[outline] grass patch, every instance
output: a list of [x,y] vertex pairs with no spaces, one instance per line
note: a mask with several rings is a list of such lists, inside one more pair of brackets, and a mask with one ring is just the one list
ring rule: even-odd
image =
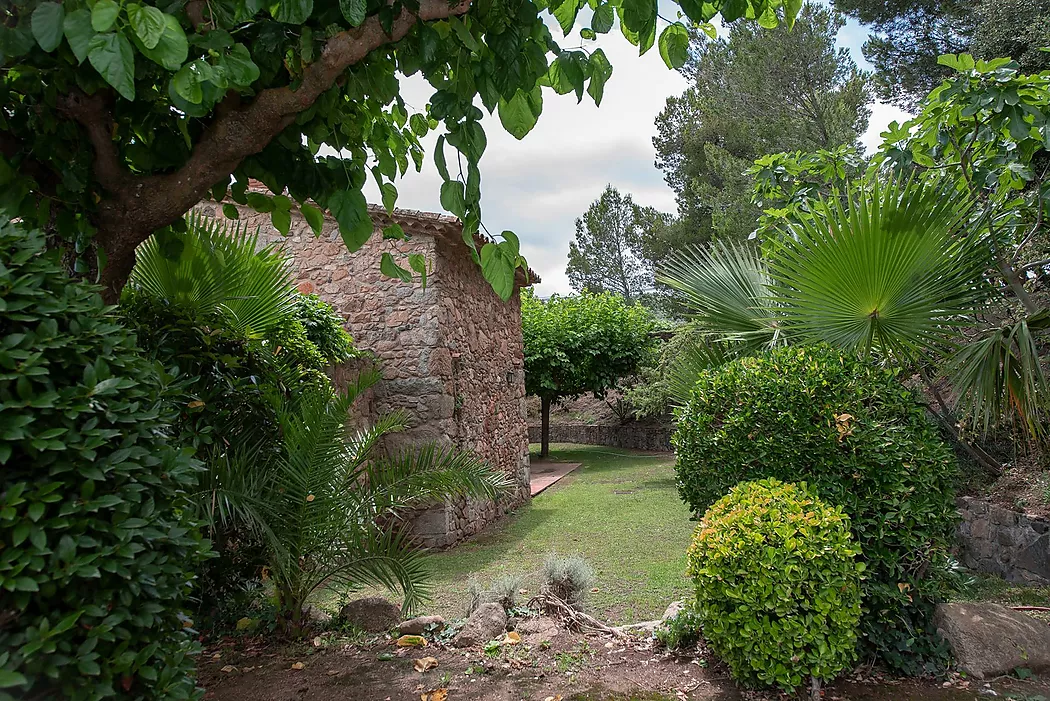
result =
[[580,463],[581,467],[533,499],[530,503],[470,541],[430,557],[433,576],[433,599],[426,612],[457,618],[464,614],[468,598],[466,581],[473,575],[488,582],[501,574],[514,573],[525,575],[526,598],[538,591],[538,574],[548,554],[581,555],[595,568],[597,591],[588,596],[589,611],[604,620],[626,623],[659,617],[670,601],[688,596],[691,588],[686,571],[686,554],[694,526],[688,510],[676,493],[672,455],[637,455],[610,447],[553,445],[552,459]]

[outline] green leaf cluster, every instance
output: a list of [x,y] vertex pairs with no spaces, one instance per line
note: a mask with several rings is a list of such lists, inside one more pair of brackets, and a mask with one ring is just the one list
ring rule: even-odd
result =
[[875,653],[892,667],[912,674],[931,671],[944,662],[945,648],[931,624],[932,608],[946,596],[948,559],[956,522],[953,487],[957,466],[953,455],[932,426],[915,394],[904,386],[895,372],[820,345],[782,348],[733,361],[701,374],[687,405],[676,411],[677,426],[673,441],[677,456],[676,471],[680,496],[700,514],[740,482],[768,478],[807,482],[818,497],[844,510],[867,569],[862,587],[864,614],[860,623],[864,653]]
[[775,686],[790,693],[809,682],[810,677],[830,682],[856,659],[857,630],[861,614],[860,580],[866,566],[856,558],[860,550],[850,532],[850,520],[840,507],[834,507],[808,493],[805,482],[798,485],[770,479],[740,483],[707,509],[697,529],[688,554],[689,572],[695,583],[695,606],[706,640],[714,652],[729,665],[735,679],[751,684]]
[[[324,3],[311,0],[214,0],[202,4],[147,0],[17,0],[0,7],[0,97],[15,108],[0,119],[0,133],[18,148],[0,160],[0,205],[22,219],[50,229],[75,252],[77,272],[92,271],[106,262],[91,245],[98,230],[125,225],[111,218],[113,201],[132,194],[98,180],[94,150],[68,104],[87,98],[98,105],[116,151],[115,165],[130,189],[145,179],[179,172],[209,188],[216,202],[225,198],[269,212],[277,229],[288,229],[288,199],[305,208],[309,200],[333,213],[348,249],[357,251],[373,233],[361,187],[373,177],[389,211],[396,201],[395,181],[423,163],[422,138],[433,129],[442,131],[433,157],[443,180],[441,204],[464,222],[464,239],[471,249],[482,222],[480,161],[487,143],[480,119],[496,111],[508,132],[521,139],[534,127],[543,109],[543,88],[600,102],[614,70],[604,50],[567,50],[557,45],[542,15],[552,14],[565,34],[573,30],[583,7],[593,10],[593,21],[580,32],[592,37],[615,26],[644,53],[656,42],[657,0],[527,0],[515,3],[495,0],[472,2],[464,15],[449,5],[449,17],[414,22],[402,38],[403,13],[419,12],[419,3],[391,4],[381,0],[345,0]],[[212,128],[221,116],[235,114],[262,96],[289,93],[304,97],[291,113],[273,117],[284,129],[266,144],[253,144],[238,158],[199,157],[216,144]],[[664,30],[659,47],[670,66],[681,65],[686,56],[685,23],[745,17],[770,27],[783,20],[790,25],[799,8],[792,0],[737,0],[719,3],[680,0],[683,19]],[[317,76],[318,63],[341,57],[366,25],[399,39],[376,46],[338,75]],[[420,76],[434,89],[425,106],[411,115],[401,93],[401,77]],[[486,277],[503,290],[509,265],[527,269],[519,255],[487,255]],[[238,124],[220,137],[233,146],[253,139],[252,125]],[[249,180],[261,181],[275,197],[247,193]],[[446,144],[458,152],[451,172],[445,160]],[[408,270],[388,260],[385,271],[399,277]],[[185,212],[157,205],[172,221]],[[101,251],[110,261],[131,251]],[[327,84],[306,99],[318,79]],[[150,222],[151,230],[171,224]]]
[[195,648],[191,621],[181,614],[191,590],[195,568],[209,552],[197,531],[180,517],[179,505],[196,483],[201,465],[182,451],[175,437],[169,378],[143,358],[134,338],[101,299],[97,287],[69,279],[56,255],[46,253],[44,236],[0,220],[0,285],[5,291],[0,309],[3,331],[0,341],[0,528],[0,585],[7,608],[17,613],[0,630],[0,699],[29,698],[94,699],[128,694],[142,699],[188,699],[200,697],[192,676]]

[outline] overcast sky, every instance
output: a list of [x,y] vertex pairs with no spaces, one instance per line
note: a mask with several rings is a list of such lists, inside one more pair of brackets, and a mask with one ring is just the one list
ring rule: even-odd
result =
[[[568,245],[575,232],[574,222],[609,184],[632,196],[637,204],[675,212],[675,197],[654,164],[655,119],[669,96],[682,93],[688,85],[683,77],[665,66],[655,47],[639,58],[637,50],[615,30],[585,44],[588,49],[603,47],[614,68],[599,109],[588,96],[578,105],[574,94],[560,96],[545,88],[542,114],[535,128],[520,142],[506,132],[495,114],[483,121],[489,144],[481,161],[483,221],[493,235],[509,228],[520,237],[524,257],[543,280],[536,290],[542,295],[571,292],[565,272]],[[399,190],[398,207],[438,212],[440,179],[430,158],[436,134],[423,140],[428,155],[421,174],[412,170],[396,184]],[[886,125],[904,114],[893,106],[876,104],[863,143],[868,150],[875,148]],[[839,44],[848,48],[861,67],[868,68],[860,49],[867,34],[863,28],[852,22],[840,32]],[[421,79],[405,79],[402,92],[410,107],[421,111],[433,89]],[[552,30],[561,46],[569,48],[581,42],[562,38],[556,25]],[[381,199],[370,178],[366,195],[374,203]],[[583,13],[577,27],[588,26]],[[662,10],[662,15],[670,17],[671,7]]]

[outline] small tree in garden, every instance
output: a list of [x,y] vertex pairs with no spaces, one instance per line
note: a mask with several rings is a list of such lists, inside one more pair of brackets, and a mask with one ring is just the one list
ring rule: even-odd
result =
[[428,589],[425,562],[398,518],[410,510],[442,500],[466,496],[493,500],[512,486],[504,476],[469,454],[432,445],[390,456],[379,449],[383,436],[406,428],[406,417],[399,413],[383,416],[365,430],[351,431],[345,421],[353,401],[378,380],[378,373],[365,373],[345,396],[314,389],[293,398],[272,397],[282,444],[276,454],[262,454],[251,445],[234,448],[221,466],[215,492],[199,494],[198,509],[205,513],[216,499],[229,506],[215,517],[231,522],[240,522],[256,532],[264,544],[278,603],[278,628],[296,638],[306,630],[304,611],[309,596],[322,585],[338,586],[349,592],[370,584],[401,592],[408,610],[425,600]]
[[[478,165],[487,145],[478,101],[518,139],[534,127],[543,107],[542,87],[600,103],[613,68],[603,50],[561,50],[540,14],[552,14],[566,35],[575,27],[585,0],[486,2],[467,0],[270,0],[211,0],[119,2],[112,0],[17,0],[0,4],[0,170],[0,207],[54,234],[54,241],[68,248],[77,272],[97,272],[110,302],[116,301],[133,266],[136,246],[157,230],[180,226],[181,217],[204,197],[227,198],[270,214],[275,228],[287,233],[294,199],[316,233],[321,231],[322,213],[310,200],[333,213],[348,249],[359,250],[374,232],[361,186],[374,177],[388,210],[397,201],[396,179],[423,162],[422,137],[443,123],[446,133],[438,138],[433,158],[442,177],[441,205],[464,221],[464,241],[472,248],[481,220],[481,177]],[[657,0],[592,3],[580,35],[591,38],[616,28],[643,53],[657,43]],[[766,28],[793,22],[799,4],[783,0],[745,0],[708,3],[680,0],[687,22],[753,18]],[[485,274],[505,300],[512,294],[514,269],[523,264],[513,234],[476,252]],[[658,49],[668,66],[678,68],[687,61],[688,29],[677,20],[661,30]],[[399,78],[419,74],[435,88],[426,105],[410,116]],[[454,177],[446,165],[446,142],[463,160]],[[249,179],[261,180],[273,194],[247,193]],[[410,275],[387,253],[382,269]],[[394,225],[384,235],[404,237]],[[331,155],[316,157],[323,145]]]
[[540,397],[542,414],[541,458],[549,454],[549,416],[551,403],[563,397],[576,397],[589,392],[600,398],[621,378],[634,372],[651,351],[653,340],[651,336],[652,321],[648,312],[639,305],[629,305],[620,297],[610,294],[585,294],[573,297],[555,296],[547,300],[542,300],[527,292],[522,298],[522,326],[524,343],[526,392]]

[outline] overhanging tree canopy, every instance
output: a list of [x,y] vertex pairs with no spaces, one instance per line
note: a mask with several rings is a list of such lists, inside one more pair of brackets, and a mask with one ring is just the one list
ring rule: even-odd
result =
[[[613,69],[602,50],[561,50],[540,15],[546,10],[568,36],[587,6],[590,24],[579,31],[585,39],[611,30],[618,16],[620,32],[644,53],[657,42],[657,0],[158,0],[12,0],[0,8],[0,207],[51,233],[53,242],[68,245],[72,266],[83,275],[96,270],[113,301],[133,266],[135,247],[153,232],[180,226],[181,216],[204,197],[227,198],[271,214],[276,229],[287,231],[294,199],[317,232],[323,217],[311,201],[333,213],[347,247],[355,251],[373,234],[362,188],[370,173],[381,189],[385,206],[392,208],[398,196],[394,181],[423,159],[420,137],[444,124],[433,158],[442,177],[441,204],[464,221],[464,239],[470,247],[481,222],[479,161],[487,144],[475,98],[518,139],[530,131],[542,111],[542,86],[599,102]],[[669,66],[679,67],[687,60],[688,24],[751,17],[767,28],[792,21],[800,4],[794,0],[678,0],[680,16],[661,30],[658,49]],[[513,289],[513,269],[523,264],[513,234],[476,252],[487,277],[505,298]],[[436,89],[424,111],[413,115],[400,95],[399,77],[420,74]],[[249,179],[260,179],[274,195],[246,192]],[[452,145],[458,167],[449,171],[445,144]],[[339,155],[318,157],[322,145]],[[384,235],[404,236],[396,226]]]
[[551,402],[563,397],[575,397],[590,392],[599,398],[614,386],[619,379],[636,371],[653,347],[652,320],[645,308],[637,304],[629,305],[619,296],[606,293],[564,297],[555,296],[542,301],[530,293],[522,296],[522,327],[524,344],[526,393],[540,396],[542,404],[542,426],[541,457],[548,455],[549,435],[549,413]]

